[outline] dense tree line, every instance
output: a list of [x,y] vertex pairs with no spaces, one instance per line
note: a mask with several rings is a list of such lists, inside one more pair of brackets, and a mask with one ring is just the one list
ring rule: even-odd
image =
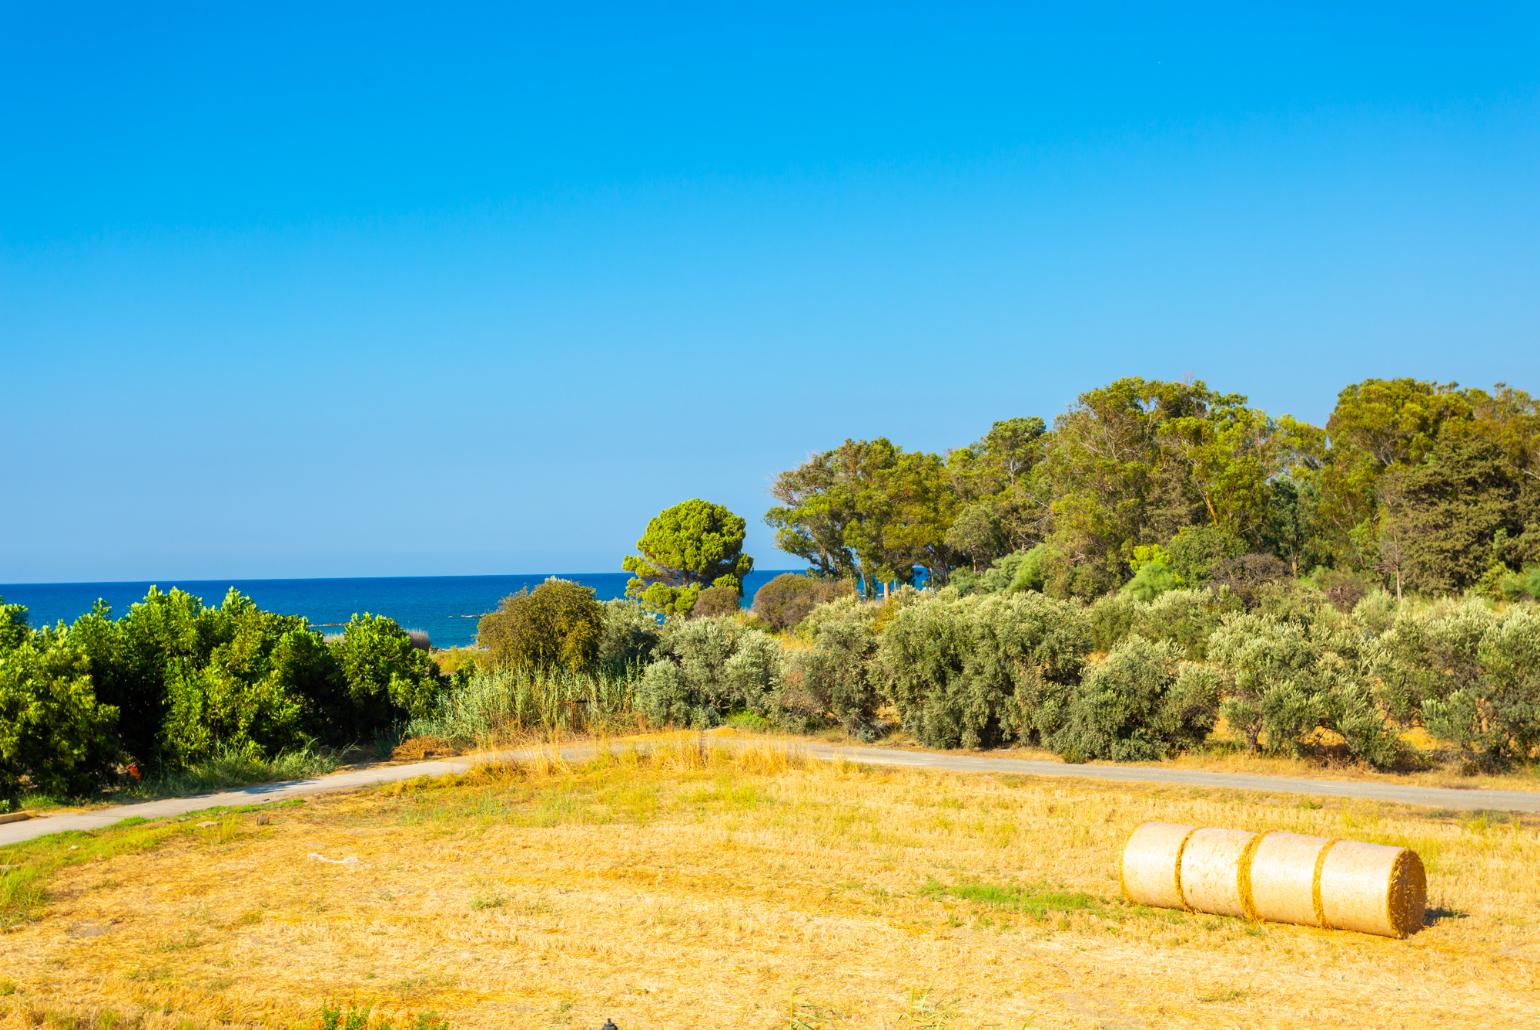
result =
[[818,575],[857,581],[870,596],[880,582],[911,582],[922,569],[932,583],[946,584],[959,570],[976,577],[1009,554],[1031,552],[1044,589],[1052,596],[1093,599],[1140,576],[1154,588],[1184,581],[1173,565],[1179,549],[1207,549],[1201,572],[1284,566],[1294,575],[1332,570],[1401,592],[1455,593],[1478,585],[1490,593],[1521,588],[1523,570],[1540,561],[1540,409],[1526,392],[1502,385],[1491,391],[1409,379],[1367,380],[1344,389],[1324,427],[1270,415],[1200,381],[1183,383],[1126,378],[1084,394],[1050,425],[1036,417],[998,421],[980,441],[942,455],[907,451],[885,439],[846,442],[777,477],[768,519],[780,548],[804,558]]
[[392,619],[356,614],[339,635],[328,640],[302,617],[269,613],[233,589],[217,607],[181,590],[152,590],[117,619],[103,603],[71,624],[31,628],[25,607],[0,603],[0,802],[14,801],[22,791],[75,796],[92,792],[120,777],[162,774],[186,769],[218,755],[240,754],[259,761],[318,744],[338,747],[367,741],[406,719],[429,712],[446,683],[426,653]]

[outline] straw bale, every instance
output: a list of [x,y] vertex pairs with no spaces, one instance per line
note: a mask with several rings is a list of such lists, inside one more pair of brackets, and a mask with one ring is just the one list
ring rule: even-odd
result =
[[1217,914],[1240,916],[1248,915],[1245,885],[1247,857],[1258,835],[1247,831],[1216,828],[1201,828],[1191,834],[1182,851],[1179,868],[1181,893],[1186,906],[1199,911]]
[[1251,914],[1258,919],[1307,925],[1323,925],[1315,893],[1316,873],[1319,857],[1331,842],[1328,838],[1276,831],[1263,834],[1252,853],[1249,872]]
[[1137,827],[1126,843],[1121,859],[1121,878],[1124,896],[1133,903],[1168,908],[1184,908],[1179,875],[1180,863],[1184,845],[1196,828],[1188,825],[1159,822],[1147,822]]
[[1318,869],[1318,889],[1325,926],[1393,937],[1405,937],[1422,926],[1426,897],[1425,871],[1418,856],[1409,849],[1344,840],[1336,842],[1328,849]]

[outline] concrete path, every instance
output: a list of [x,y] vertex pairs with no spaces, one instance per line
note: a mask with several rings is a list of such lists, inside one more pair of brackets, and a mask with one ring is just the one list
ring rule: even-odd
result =
[[[1441,788],[1367,780],[1353,781],[1234,773],[1140,765],[1072,765],[1054,761],[922,751],[792,740],[788,745],[813,759],[967,773],[993,773],[1224,789],[1357,799],[1454,810],[1540,813],[1540,791]],[[81,812],[69,812],[0,824],[0,847],[63,831],[100,829],[129,818],[159,819],[216,807],[243,806],[365,787],[423,777],[462,773],[480,762],[529,758],[543,749],[533,747],[416,763],[375,765],[308,779],[241,788],[210,794],[112,806]],[[713,746],[763,746],[765,739],[708,735],[704,738]],[[594,755],[594,744],[572,744],[559,749],[564,760],[579,761]],[[615,742],[619,746],[647,747],[647,738]]]

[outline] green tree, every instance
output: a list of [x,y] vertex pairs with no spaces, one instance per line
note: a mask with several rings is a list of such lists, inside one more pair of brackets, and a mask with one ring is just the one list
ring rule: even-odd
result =
[[409,634],[393,620],[386,617],[365,613],[352,616],[332,648],[342,670],[348,695],[357,713],[355,725],[361,730],[384,728],[397,721],[427,716],[445,683],[428,654],[413,646]]
[[112,706],[100,704],[93,691],[85,657],[62,633],[49,629],[28,633],[23,639],[14,630],[20,620],[13,610],[0,652],[0,801],[14,803],[24,787],[43,793],[75,796],[89,792],[103,783],[119,750],[112,732],[118,712]]
[[945,540],[949,547],[970,562],[976,572],[1008,553],[1028,548],[1041,539],[1047,523],[1047,506],[1032,473],[1042,458],[1048,436],[1044,419],[1019,417],[995,422],[983,439],[948,454],[947,465],[958,497],[964,504]]
[[1073,409],[1058,418],[1040,468],[1041,486],[1051,496],[1052,542],[1060,559],[1047,581],[1052,592],[1093,596],[1117,586],[1124,577],[1125,559],[1135,545],[1164,542],[1184,526],[1206,522],[1254,530],[1261,520],[1267,472],[1267,419],[1245,406],[1245,397],[1215,393],[1202,382],[1176,383],[1129,377],[1081,395]]
[[588,667],[596,662],[605,628],[605,609],[595,598],[593,589],[570,581],[552,577],[531,591],[526,589],[503,599],[497,611],[484,615],[478,624],[477,641],[493,664],[536,669],[562,668],[574,672]]
[[943,459],[925,452],[906,452],[884,438],[871,441],[848,440],[837,449],[816,455],[801,467],[779,474],[771,493],[781,503],[767,512],[766,522],[777,530],[777,546],[808,561],[818,575],[858,581],[868,596],[873,596],[882,582],[911,583],[916,565],[927,570],[935,583],[944,583],[957,559],[946,538],[958,512],[959,500]]
[[723,506],[694,498],[666,509],[650,521],[637,545],[641,554],[625,557],[622,568],[634,575],[627,586],[627,595],[638,599],[650,609],[665,614],[688,614],[702,590],[709,586],[728,587],[741,594],[743,577],[753,568],[753,559],[741,552],[747,523]]
[[1379,490],[1380,512],[1377,535],[1383,567],[1395,576],[1398,595],[1403,580],[1415,589],[1443,593],[1460,591],[1472,586],[1491,563],[1495,542],[1524,532],[1520,479],[1501,448],[1491,440],[1471,434],[1446,434],[1426,450],[1423,461],[1393,465],[1381,478]]

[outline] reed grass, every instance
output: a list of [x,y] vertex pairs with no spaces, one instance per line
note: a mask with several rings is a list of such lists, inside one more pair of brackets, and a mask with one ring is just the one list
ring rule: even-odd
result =
[[633,676],[627,675],[558,670],[501,669],[477,671],[468,682],[447,692],[432,715],[411,721],[405,729],[405,737],[432,737],[462,748],[489,747],[535,736],[546,738],[576,734],[599,734],[632,731],[640,728],[640,720],[634,709]]

